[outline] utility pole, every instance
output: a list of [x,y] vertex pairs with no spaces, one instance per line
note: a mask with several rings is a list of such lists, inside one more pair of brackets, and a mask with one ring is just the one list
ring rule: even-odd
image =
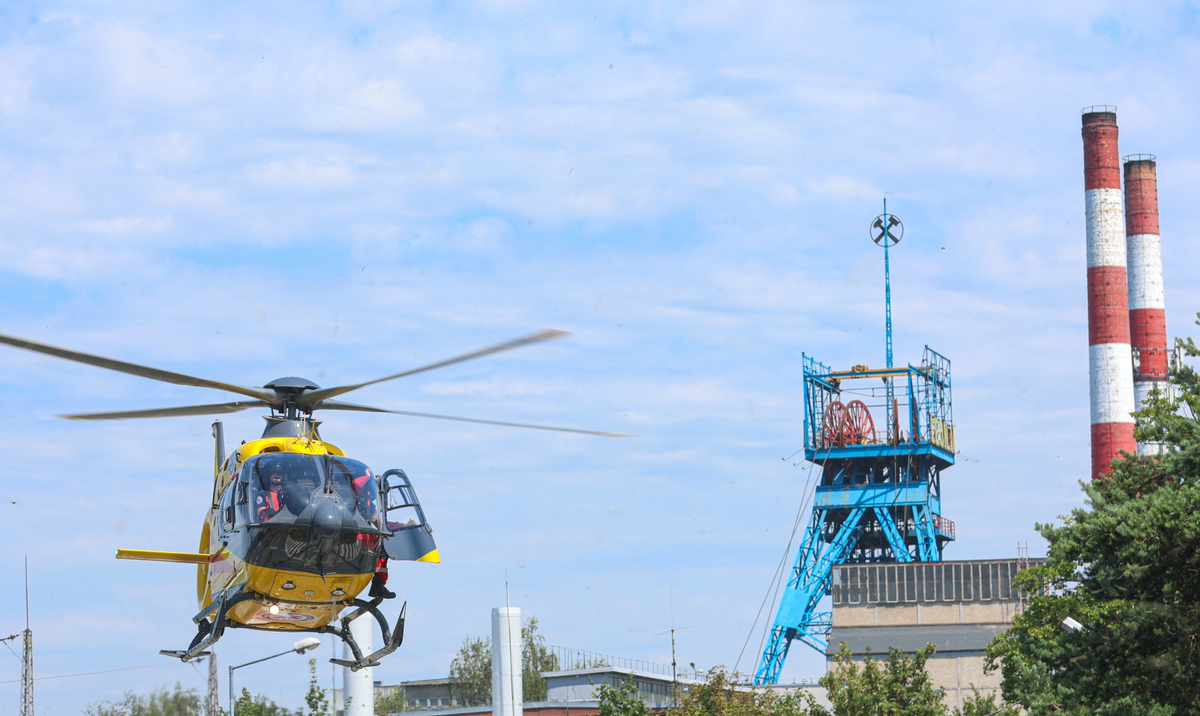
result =
[[26,628],[23,633],[22,686],[21,707],[21,716],[34,716],[35,712],[34,707],[33,662],[32,632],[29,625],[28,559],[26,555],[25,563]]

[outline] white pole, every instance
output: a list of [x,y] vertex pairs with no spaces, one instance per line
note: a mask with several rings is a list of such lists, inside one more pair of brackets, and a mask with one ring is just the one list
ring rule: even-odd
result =
[[[353,673],[349,667],[344,667],[343,682],[343,700],[345,716],[374,716],[374,701],[373,668],[367,667]],[[350,623],[350,631],[364,656],[373,652],[373,630],[375,623],[370,614],[365,614]],[[353,660],[354,656],[348,645],[344,645],[343,659]]]
[[502,607],[492,609],[492,678],[493,716],[523,716],[521,613],[518,607]]

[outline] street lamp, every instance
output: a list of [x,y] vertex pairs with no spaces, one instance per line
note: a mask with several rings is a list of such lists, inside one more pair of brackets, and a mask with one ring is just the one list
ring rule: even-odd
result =
[[1070,617],[1065,617],[1061,623],[1064,628],[1074,632],[1082,632],[1087,631],[1086,627],[1076,620]]
[[320,646],[321,642],[318,638],[309,637],[299,641],[294,644],[293,648],[283,652],[239,665],[229,667],[229,701],[230,705],[229,716],[235,716],[234,705],[234,683],[233,674],[235,670],[251,665],[259,663],[291,653],[303,654]]

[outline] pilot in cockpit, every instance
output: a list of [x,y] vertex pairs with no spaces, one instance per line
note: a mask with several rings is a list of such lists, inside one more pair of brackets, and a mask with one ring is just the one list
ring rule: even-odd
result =
[[284,469],[279,460],[270,460],[263,468],[261,474],[266,475],[265,488],[256,499],[257,516],[259,522],[264,522],[269,520],[281,510]]

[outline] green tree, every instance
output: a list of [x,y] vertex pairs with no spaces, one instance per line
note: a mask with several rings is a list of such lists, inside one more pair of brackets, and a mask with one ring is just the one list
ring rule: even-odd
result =
[[550,651],[543,635],[537,633],[538,621],[536,617],[530,617],[522,627],[522,659],[523,663],[522,680],[523,697],[525,702],[537,702],[546,701],[548,697],[546,680],[539,675],[544,672],[559,671],[560,665],[558,657]]
[[317,674],[317,660],[314,658],[309,659],[310,679],[309,688],[304,698],[309,710],[307,716],[328,716],[329,710],[327,691],[319,686]]
[[492,659],[490,637],[466,637],[458,653],[452,662],[449,675],[451,695],[457,706],[471,706],[491,704]]
[[[944,716],[948,710],[943,703],[943,693],[933,686],[925,667],[926,661],[937,649],[931,642],[909,657],[898,649],[892,648],[886,661],[877,660],[869,653],[860,661],[856,663],[847,644],[843,641],[835,658],[835,668],[824,675],[818,683],[826,688],[828,697],[834,708],[834,716]],[[814,715],[827,716],[827,710],[815,704],[810,707]]]
[[203,712],[202,699],[194,689],[183,689],[182,684],[176,683],[173,688],[162,687],[145,696],[136,695],[132,692],[126,692],[121,700],[88,704],[83,711],[88,716],[200,716]]
[[[489,637],[466,637],[451,665],[450,676],[451,696],[459,707],[491,704],[492,666],[491,641]],[[546,644],[544,636],[537,633],[539,623],[536,617],[531,617],[522,624],[522,686],[524,702],[546,701],[547,689],[545,680],[539,675],[543,672],[554,671],[560,668],[559,660]]]
[[[1036,527],[1048,543],[1046,563],[1018,574],[1017,585],[1031,594],[1026,611],[1015,618],[1013,626],[988,647],[989,668],[1001,668],[1005,699],[1022,706],[1031,714],[1146,714],[1157,716],[1200,714],[1200,483],[1200,377],[1191,367],[1181,366],[1171,370],[1171,382],[1178,387],[1179,397],[1157,396],[1135,415],[1138,441],[1162,443],[1166,453],[1156,456],[1124,455],[1112,463],[1112,472],[1099,481],[1083,485],[1086,505],[1061,518],[1061,525],[1040,524]],[[1200,351],[1191,340],[1177,342],[1188,356],[1200,356]],[[1070,631],[1061,625],[1067,616],[1084,625],[1084,631]]]
[[632,678],[625,680],[615,687],[606,683],[599,685],[594,692],[599,703],[599,716],[649,716],[649,710],[647,704],[640,699],[636,685]]
[[243,687],[240,695],[234,705],[234,716],[294,716],[292,712],[271,700],[264,695],[252,695],[247,688]]
[[956,712],[962,716],[1019,716],[1019,711],[1015,708],[997,704],[996,694],[992,693],[985,695],[972,686],[973,695],[964,701],[962,710]]
[[375,698],[375,706],[374,711],[377,716],[384,716],[387,714],[403,712],[414,710],[409,706],[407,695],[403,687],[396,687],[393,691],[385,695],[377,695]]
[[810,713],[812,698],[798,693],[781,695],[770,689],[749,687],[736,681],[736,676],[732,677],[719,667],[709,672],[704,683],[692,686],[686,693],[681,695],[678,707],[667,710],[673,716],[803,716]]

